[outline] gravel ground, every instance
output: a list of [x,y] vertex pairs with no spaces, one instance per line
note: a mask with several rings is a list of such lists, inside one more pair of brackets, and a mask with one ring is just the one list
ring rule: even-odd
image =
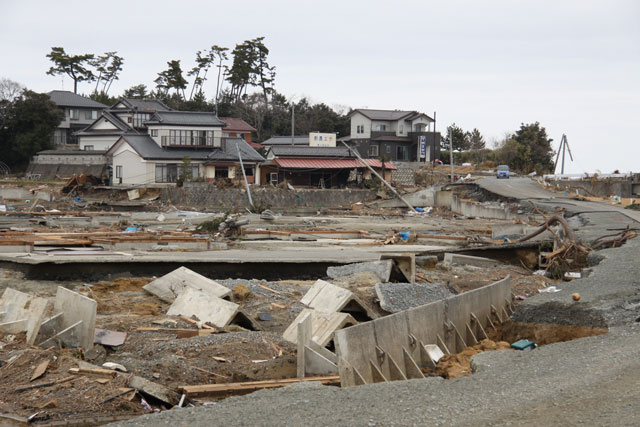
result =
[[230,398],[207,407],[175,410],[145,416],[114,425],[133,426],[212,425],[239,426],[271,426],[275,425],[308,426],[342,425],[357,426],[452,425],[638,425],[640,418],[636,405],[640,395],[640,360],[637,355],[640,344],[640,326],[635,324],[624,328],[615,328],[605,335],[545,346],[530,352],[503,351],[483,353],[473,358],[474,375],[454,380],[434,378],[369,385],[344,389],[308,384],[303,384],[276,390],[257,392],[247,396]]

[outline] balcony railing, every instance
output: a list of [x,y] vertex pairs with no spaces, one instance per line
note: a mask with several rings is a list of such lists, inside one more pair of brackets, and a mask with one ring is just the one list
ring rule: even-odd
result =
[[163,147],[204,147],[219,148],[223,145],[220,137],[216,137],[186,136],[161,136],[161,143]]

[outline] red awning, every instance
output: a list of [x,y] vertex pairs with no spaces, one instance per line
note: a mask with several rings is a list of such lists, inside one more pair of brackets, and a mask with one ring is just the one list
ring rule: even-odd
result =
[[[324,158],[320,159],[316,158],[274,158],[274,163],[281,168],[300,169],[343,169],[366,168],[359,159],[328,159]],[[383,164],[377,159],[363,159],[370,167],[381,169]],[[395,170],[396,168],[391,162],[385,162],[385,168],[389,170]]]

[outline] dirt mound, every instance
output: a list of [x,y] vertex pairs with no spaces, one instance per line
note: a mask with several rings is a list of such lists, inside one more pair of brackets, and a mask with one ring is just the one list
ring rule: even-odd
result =
[[102,281],[95,284],[91,287],[92,291],[101,293],[108,292],[113,292],[117,293],[126,292],[139,291],[147,284],[153,280],[152,278],[118,278],[112,281]]
[[563,342],[585,337],[601,335],[607,333],[609,329],[603,328],[594,328],[585,326],[533,323],[523,323],[507,321],[500,327],[498,332],[490,330],[487,331],[491,338],[504,340],[510,342],[514,342],[523,339],[527,339],[539,345],[545,345],[559,342]]
[[497,342],[487,339],[481,341],[476,345],[468,347],[459,353],[445,356],[441,358],[437,365],[435,370],[429,370],[425,372],[433,375],[437,375],[447,379],[454,379],[472,374],[471,363],[471,358],[475,355],[485,351],[505,350],[510,348],[510,344],[503,341]]

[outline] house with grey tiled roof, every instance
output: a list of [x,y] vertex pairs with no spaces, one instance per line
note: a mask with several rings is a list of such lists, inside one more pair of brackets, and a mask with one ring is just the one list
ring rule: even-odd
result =
[[259,166],[265,159],[241,137],[223,137],[223,128],[226,124],[213,113],[164,110],[155,112],[143,123],[147,132],[129,132],[122,134],[106,152],[112,168],[112,181],[114,185],[142,185],[176,183],[182,170],[186,170],[192,180],[212,181],[218,178],[239,178],[238,171],[243,164],[249,183],[259,184]]
[[349,115],[351,122],[351,134],[339,139],[358,149],[360,154],[369,158],[375,158],[384,157],[391,160],[401,162],[432,161],[439,157],[440,149],[440,134],[435,129],[435,120],[428,115],[417,111],[395,110],[355,109]]
[[74,93],[69,91],[55,90],[48,93],[51,99],[64,113],[64,118],[58,126],[52,137],[53,146],[57,149],[74,149],[78,147],[78,142],[74,133],[84,128],[97,119],[100,114],[107,106],[91,99]]

